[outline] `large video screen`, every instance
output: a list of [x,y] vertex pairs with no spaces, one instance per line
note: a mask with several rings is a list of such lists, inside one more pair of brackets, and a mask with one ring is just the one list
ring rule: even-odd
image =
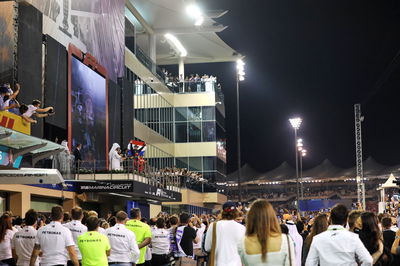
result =
[[72,147],[76,147],[77,144],[82,144],[81,155],[82,155],[83,165],[91,165],[96,160],[96,167],[106,168],[106,155],[107,119],[107,88],[106,79],[102,76],[84,64],[76,58],[72,56],[71,61],[71,112],[72,140]]

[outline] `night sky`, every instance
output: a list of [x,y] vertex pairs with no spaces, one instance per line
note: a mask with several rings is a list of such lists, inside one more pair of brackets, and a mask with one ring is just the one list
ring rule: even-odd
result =
[[[360,102],[365,120],[363,124],[363,139],[364,157],[372,156],[380,163],[388,165],[400,164],[400,107],[398,98],[400,85],[400,1],[326,1],[314,0],[305,1],[207,0],[201,2],[209,9],[228,9],[229,13],[216,21],[230,27],[218,35],[227,43],[246,57],[246,79],[241,85],[242,162],[250,165],[260,172],[271,170],[286,160],[294,166],[294,142],[293,131],[288,121],[293,115],[300,115],[304,120],[299,134],[304,140],[309,153],[304,162],[304,168],[312,168],[327,158],[338,167],[351,167],[355,165],[354,116],[354,104]],[[229,164],[228,172],[236,170],[236,108],[235,65],[231,63],[186,66],[186,73],[216,74],[222,84],[226,99]]]

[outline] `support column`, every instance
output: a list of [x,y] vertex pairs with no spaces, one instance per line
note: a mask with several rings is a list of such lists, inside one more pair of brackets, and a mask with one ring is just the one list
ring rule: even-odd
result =
[[185,70],[184,59],[185,58],[181,57],[179,59],[179,82],[181,83],[180,86],[180,92],[185,92],[185,82],[184,84],[185,78]]
[[154,64],[152,66],[152,72],[155,73],[156,69],[156,35],[154,34],[150,34],[148,35],[149,41],[149,56],[151,60],[152,60]]
[[31,194],[28,192],[11,192],[10,195],[9,199],[10,203],[10,209],[13,213],[13,215],[24,217],[25,213],[31,208]]

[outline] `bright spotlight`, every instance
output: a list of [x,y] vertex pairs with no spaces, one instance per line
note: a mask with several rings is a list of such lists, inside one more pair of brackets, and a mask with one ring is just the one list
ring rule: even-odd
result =
[[201,10],[198,5],[192,4],[186,7],[186,13],[195,20],[194,26],[200,26],[202,25],[204,21],[204,17]]
[[297,130],[299,129],[302,122],[302,119],[299,117],[295,117],[297,118],[293,118],[289,119],[289,121],[293,128]]
[[240,81],[244,81],[245,79],[245,77],[241,76],[239,78]]

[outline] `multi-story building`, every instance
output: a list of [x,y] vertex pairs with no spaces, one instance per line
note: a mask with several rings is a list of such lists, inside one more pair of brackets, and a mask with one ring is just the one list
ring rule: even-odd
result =
[[[1,62],[0,67],[7,66],[6,76],[0,75],[0,82],[12,81],[20,83],[23,89],[19,99],[26,104],[38,97],[46,105],[54,105],[56,113],[32,126],[31,136],[22,136],[23,143],[37,143],[37,147],[24,147],[13,140],[8,131],[1,134],[2,146],[13,150],[15,158],[24,151],[29,154],[29,163],[32,167],[37,166],[55,167],[53,163],[60,152],[65,163],[57,166],[65,179],[77,179],[66,182],[66,186],[54,185],[46,171],[33,174],[47,179],[36,177],[33,187],[24,170],[16,169],[25,181],[14,181],[17,174],[0,173],[0,213],[10,208],[19,216],[31,207],[47,213],[54,204],[61,204],[68,210],[76,204],[86,209],[95,209],[103,215],[109,211],[127,209],[135,203],[147,210],[148,215],[156,215],[161,209],[161,202],[177,200],[168,206],[183,205],[177,209],[200,213],[224,201],[226,197],[218,193],[202,193],[180,189],[179,181],[169,180],[163,183],[155,177],[165,168],[179,168],[186,169],[200,179],[207,179],[210,183],[225,179],[226,160],[225,113],[222,90],[208,72],[206,64],[203,71],[211,76],[206,79],[187,82],[183,80],[177,82],[168,80],[159,65],[179,66],[179,76],[184,77],[184,64],[234,61],[240,56],[221,40],[216,33],[226,28],[212,20],[226,13],[221,11],[203,12],[201,26],[187,14],[181,0],[166,1],[162,0],[99,0],[96,6],[86,1],[72,0],[70,6],[53,1],[37,0],[21,5],[14,1],[3,1],[0,16],[5,17],[12,34],[8,58],[18,55],[18,60],[11,62]],[[134,138],[145,142],[147,146],[145,157],[147,164],[153,168],[151,177],[130,170],[118,173],[107,171],[109,157],[108,152],[113,143],[119,143],[123,148]],[[69,140],[69,148],[71,153],[75,146],[72,136],[84,131],[86,145],[103,150],[81,165],[71,164],[67,146],[56,145],[53,141]],[[72,89],[81,90],[82,80],[72,77],[78,68],[93,75],[93,80],[101,80],[102,87],[87,85],[106,92],[96,100],[90,100],[94,90],[89,93],[72,95]],[[77,106],[78,117],[74,124],[71,105]],[[94,129],[93,123],[98,121],[97,115],[105,121],[99,128]],[[81,171],[87,161],[92,169]],[[92,107],[101,102],[102,106],[97,112]],[[94,137],[99,131],[103,130],[104,136]],[[6,124],[17,131],[27,133],[14,126]],[[71,125],[79,129],[78,133],[71,131]],[[80,126],[83,118],[87,122],[86,127]],[[41,147],[45,144],[52,149],[48,150]],[[104,138],[104,142],[93,142]],[[44,187],[43,182],[51,184]],[[89,77],[82,74],[80,78]],[[72,67],[74,61],[77,68]]]

